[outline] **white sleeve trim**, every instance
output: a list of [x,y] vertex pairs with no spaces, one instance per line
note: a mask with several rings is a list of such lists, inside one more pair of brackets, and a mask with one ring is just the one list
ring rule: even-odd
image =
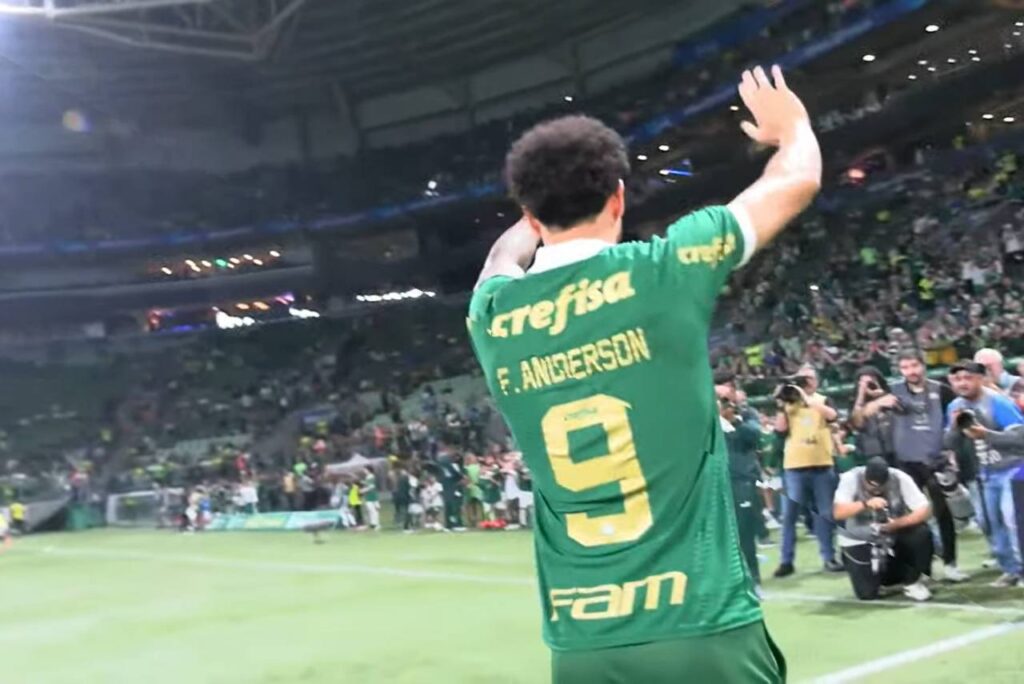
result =
[[752,221],[746,209],[741,205],[734,202],[726,206],[734,217],[738,225],[743,236],[744,249],[741,260],[736,267],[737,269],[743,267],[749,262],[756,250],[757,246],[757,237],[753,227]]

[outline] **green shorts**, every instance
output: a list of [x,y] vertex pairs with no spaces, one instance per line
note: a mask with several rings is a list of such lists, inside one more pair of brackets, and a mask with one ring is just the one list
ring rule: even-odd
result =
[[762,621],[710,636],[674,639],[622,647],[576,651],[554,651],[552,658],[552,684],[678,684],[682,683],[705,684],[784,684],[786,680],[786,665],[784,657],[771,639]]

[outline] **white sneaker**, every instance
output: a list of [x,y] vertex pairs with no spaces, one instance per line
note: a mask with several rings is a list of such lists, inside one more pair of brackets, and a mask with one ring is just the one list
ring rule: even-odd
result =
[[998,563],[994,558],[988,558],[982,561],[981,566],[984,569],[991,569],[997,567]]
[[763,513],[764,518],[765,526],[767,530],[777,530],[781,528],[781,525],[769,511],[765,510]]
[[948,582],[957,583],[968,581],[970,579],[970,575],[962,571],[954,564],[949,564],[943,566],[942,579]]
[[990,587],[999,588],[1009,588],[1017,586],[1021,581],[1021,577],[1007,573],[1003,573],[999,578],[989,584]]
[[915,601],[922,602],[931,599],[932,595],[929,589],[920,581],[916,582],[916,583],[905,586],[903,592],[905,596]]

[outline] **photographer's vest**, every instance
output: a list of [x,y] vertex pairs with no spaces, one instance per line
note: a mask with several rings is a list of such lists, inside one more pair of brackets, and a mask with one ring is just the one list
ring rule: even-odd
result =
[[[874,521],[875,512],[867,509],[846,520],[844,525],[840,532],[843,536],[867,542],[872,540],[877,536],[871,531],[871,526]],[[888,505],[888,518],[893,519],[901,517],[911,512],[903,499],[899,477],[890,469],[889,477],[882,495]],[[861,466],[861,471],[858,475],[857,484],[857,491],[854,497],[855,502],[866,502],[874,496],[866,490],[864,478],[864,470]]]
[[[789,430],[785,441],[784,460],[784,469],[816,467],[830,467],[834,465],[832,436],[828,423],[819,411],[809,407],[793,405],[787,405],[784,409],[787,415]],[[819,400],[823,400],[822,395],[815,394],[808,398]]]
[[939,383],[928,380],[922,393],[912,393],[904,381],[892,386],[892,392],[900,401],[903,407],[902,411],[893,415],[893,447],[897,462],[907,462],[931,464],[937,461],[943,448],[943,425],[944,421],[941,394]]

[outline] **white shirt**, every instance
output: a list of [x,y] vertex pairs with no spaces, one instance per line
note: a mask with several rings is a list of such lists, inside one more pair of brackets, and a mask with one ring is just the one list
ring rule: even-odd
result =
[[[896,477],[899,482],[900,493],[906,506],[911,512],[929,504],[928,500],[910,476],[902,471],[890,468],[889,473],[890,477]],[[859,466],[841,475],[834,498],[834,503],[853,503],[857,494],[859,481],[865,467]],[[845,547],[858,545],[866,543],[861,540],[846,537],[840,527],[838,537],[838,546]]]

